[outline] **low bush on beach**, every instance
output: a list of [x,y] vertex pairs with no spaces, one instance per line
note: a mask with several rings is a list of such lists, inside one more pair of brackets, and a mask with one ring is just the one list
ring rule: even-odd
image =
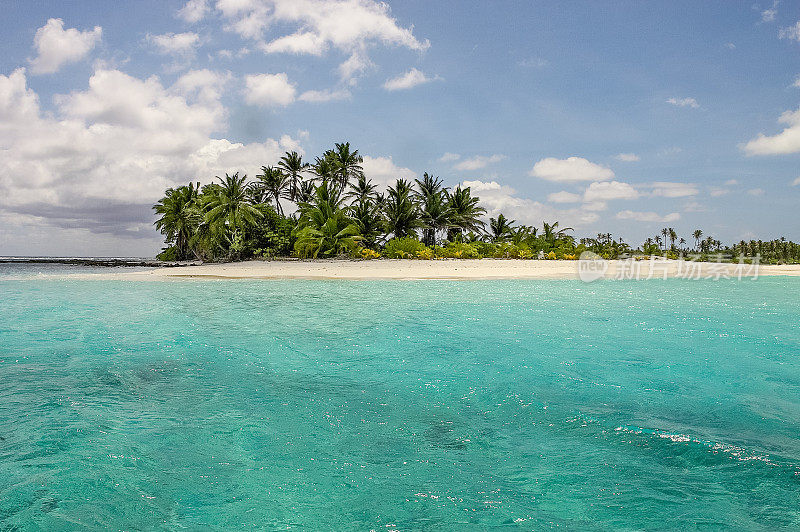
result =
[[418,240],[411,237],[405,237],[401,238],[394,238],[388,241],[385,246],[383,252],[383,256],[394,259],[403,258],[407,259],[426,258],[419,255],[426,254],[427,246]]

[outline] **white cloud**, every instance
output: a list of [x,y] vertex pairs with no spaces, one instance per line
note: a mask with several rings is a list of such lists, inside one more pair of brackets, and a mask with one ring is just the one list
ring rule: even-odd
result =
[[[342,79],[350,80],[371,65],[366,51],[372,46],[379,45],[397,46],[421,52],[430,46],[429,41],[416,38],[413,33],[413,27],[403,28],[391,16],[388,4],[371,0],[217,0],[216,6],[227,22],[226,30],[237,32],[241,37],[255,40],[260,43],[260,48],[268,53],[286,53],[320,55],[333,48],[350,56],[339,68]],[[262,42],[264,30],[268,27],[282,27],[290,26],[293,32]]]
[[775,0],[773,3],[771,8],[761,11],[761,21],[766,23],[775,21],[777,13],[778,0]]
[[464,171],[470,171],[484,168],[490,164],[493,164],[505,159],[505,156],[500,154],[495,154],[490,156],[475,156],[457,163],[454,167],[455,170]]
[[723,187],[711,186],[713,187],[709,187],[709,192],[710,196],[715,197],[720,197],[726,195],[730,193],[730,189]]
[[584,193],[584,201],[589,202],[603,202],[612,200],[625,199],[630,200],[639,198],[639,194],[630,184],[616,181],[608,181],[604,182],[592,182]]
[[634,153],[620,153],[615,156],[614,159],[624,162],[636,162],[640,160],[640,157]]
[[779,39],[788,39],[798,41],[800,41],[800,20],[792,26],[787,27],[783,28],[779,31]]
[[530,176],[552,181],[561,182],[602,181],[608,180],[614,178],[615,174],[611,169],[591,162],[583,158],[577,157],[570,157],[566,159],[546,158],[537,162],[529,173]]
[[203,19],[208,10],[208,0],[188,0],[186,4],[177,13],[178,17],[189,23],[196,23]]
[[440,162],[452,162],[457,160],[460,159],[460,155],[455,153],[446,152],[437,160]]
[[800,185],[800,177],[797,177],[791,182],[790,186],[796,186]]
[[800,88],[800,76],[796,76],[795,80],[792,85],[792,86],[796,88]]
[[366,176],[374,181],[378,185],[383,187],[394,184],[397,179],[404,179],[413,181],[418,176],[416,172],[408,168],[397,166],[393,161],[391,157],[379,157],[363,156],[362,168]]
[[736,45],[732,42],[727,42],[726,44],[725,42],[725,47],[731,50],[732,50],[736,49]]
[[518,196],[513,188],[493,181],[486,182],[478,180],[462,182],[463,186],[469,186],[473,195],[479,197],[481,203],[487,210],[486,217],[495,217],[501,213],[519,223],[540,226],[543,221],[559,221],[562,227],[584,228],[597,221],[599,217],[596,213],[584,208],[559,209],[550,205]]
[[633,220],[643,222],[658,222],[662,223],[678,221],[680,218],[680,214],[675,212],[662,216],[654,212],[640,212],[628,210],[625,210],[618,213],[615,218],[625,220]]
[[560,191],[558,192],[549,194],[547,197],[547,201],[554,203],[576,203],[581,201],[582,197],[581,195],[573,193],[566,191]]
[[34,45],[37,51],[37,56],[30,61],[32,72],[36,74],[44,74],[57,72],[65,64],[76,62],[86,57],[89,53],[100,40],[102,35],[102,28],[97,26],[92,30],[82,31],[72,28],[64,30],[64,20],[51,18],[45,25],[37,30],[34,39]]
[[699,194],[699,190],[696,185],[688,183],[672,182],[655,182],[647,186],[651,187],[650,195],[657,197],[676,198],[692,196]]
[[191,32],[183,33],[170,33],[159,35],[148,35],[147,39],[156,49],[159,53],[167,55],[173,54],[184,55],[192,55],[200,44],[200,38],[198,34]]
[[345,89],[341,89],[337,90],[311,90],[303,92],[298,98],[298,100],[308,102],[317,103],[340,100],[343,100],[351,98],[351,92]]
[[290,83],[285,73],[279,73],[277,74],[266,74],[248,75],[245,79],[245,99],[248,104],[266,107],[275,106],[287,106],[295,100],[296,88],[294,84]]
[[729,186],[734,186],[739,184],[739,181],[735,179],[730,179],[726,181],[725,180],[724,185]]
[[666,100],[666,102],[670,104],[675,106],[682,107],[699,108],[700,106],[697,101],[693,98],[688,97],[686,98],[675,98],[673,97]]
[[747,194],[748,194],[752,196],[763,196],[765,192],[763,189],[759,188],[755,188],[747,190]]
[[413,67],[411,70],[397,77],[388,80],[382,85],[386,90],[391,91],[409,89],[419,85],[431,82],[439,78],[428,78],[423,72]]
[[227,128],[227,112],[218,100],[229,75],[202,70],[187,73],[171,86],[164,86],[156,76],[143,80],[116,70],[97,70],[90,78],[88,88],[57,97],[53,113],[40,110],[37,94],[27,87],[24,69],[19,69],[8,76],[0,76],[0,149],[5,155],[0,170],[0,215],[34,216],[40,225],[50,228],[51,240],[88,232],[140,239],[157,250],[158,238],[152,227],[153,217],[150,207],[163,193],[165,188],[197,180],[208,182],[216,175],[238,171],[253,175],[261,164],[275,163],[284,151],[301,147],[298,142],[287,136],[258,143],[244,144],[213,136]]
[[748,155],[764,155],[787,154],[800,152],[800,108],[796,111],[786,111],[780,115],[778,122],[789,125],[782,132],[772,136],[767,136],[761,133],[755,138],[740,147]]

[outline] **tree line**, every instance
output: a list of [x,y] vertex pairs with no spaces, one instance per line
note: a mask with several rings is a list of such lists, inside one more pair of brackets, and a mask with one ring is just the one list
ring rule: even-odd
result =
[[[795,262],[800,260],[800,246],[784,239],[770,242],[743,242],[727,248],[697,229],[693,234],[695,245],[691,250],[672,228],[667,228],[635,249],[608,233],[576,240],[570,227],[561,227],[557,221],[537,227],[517,223],[501,214],[484,222],[486,210],[467,186],[445,187],[441,179],[427,173],[414,180],[398,179],[383,192],[363,173],[363,158],[347,142],[339,143],[309,164],[297,151],[286,152],[275,166],[263,166],[253,181],[236,172],[201,186],[199,182],[169,189],[153,207],[157,215],[156,228],[164,235],[167,246],[158,256],[163,260],[193,260],[214,261],[289,256],[308,258],[348,256],[366,258],[388,257],[393,258],[481,257],[575,259],[586,249],[612,259],[638,254],[676,256],[693,252],[705,258],[713,253],[753,256],[758,254],[772,262]],[[297,207],[289,216],[286,212],[287,202]]]

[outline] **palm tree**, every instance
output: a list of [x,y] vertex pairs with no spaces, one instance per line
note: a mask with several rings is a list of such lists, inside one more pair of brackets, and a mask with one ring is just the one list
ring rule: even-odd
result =
[[282,217],[284,213],[280,201],[280,197],[286,197],[290,186],[290,177],[277,167],[267,166],[261,166],[262,174],[255,175],[269,197],[275,202],[276,209]]
[[357,203],[364,202],[368,200],[374,200],[375,196],[375,190],[377,189],[377,185],[373,184],[371,180],[364,175],[362,173],[358,178],[356,183],[351,185],[350,189],[344,197],[351,199]]
[[327,150],[322,157],[316,157],[315,162],[311,167],[311,170],[316,177],[317,180],[324,182],[331,182],[336,179],[336,167],[333,159],[334,157],[332,150]]
[[361,237],[361,244],[369,248],[373,249],[377,247],[379,238],[384,229],[384,222],[380,208],[372,199],[366,199],[356,203],[349,208],[349,214]]
[[289,177],[290,183],[288,199],[296,203],[298,200],[298,195],[302,178],[301,174],[309,168],[309,163],[303,162],[302,157],[295,151],[290,152],[286,152],[284,156],[279,160],[278,167]]
[[159,231],[165,236],[166,243],[175,245],[176,259],[181,260],[188,258],[189,250],[189,243],[196,230],[197,226],[202,218],[197,202],[200,184],[191,184],[179,187],[176,189],[168,188],[164,197],[153,206],[154,211],[161,216],[154,224]]
[[663,236],[664,248],[665,251],[666,249],[666,245],[669,233],[669,231],[667,228],[663,228],[661,231],[661,235]]
[[300,184],[297,195],[297,203],[309,203],[313,200],[315,187],[311,180],[302,180]]
[[669,227],[671,228],[667,228],[670,242],[670,248],[674,250],[675,244],[676,239],[677,241],[677,234],[675,230],[676,229]]
[[435,246],[437,232],[448,228],[451,223],[452,213],[446,193],[447,189],[442,187],[442,180],[425,172],[422,180],[415,179],[418,189],[415,195],[420,205],[420,216],[423,228],[423,241],[426,245]]
[[262,212],[250,203],[246,176],[239,177],[238,172],[232,175],[226,174],[224,179],[217,176],[221,183],[210,189],[208,194],[205,198],[205,206],[206,210],[205,219],[218,241],[225,240],[230,244],[234,243],[237,237],[241,238],[244,232],[250,227],[255,225],[262,216]]
[[316,189],[311,202],[301,202],[299,206],[301,215],[298,225],[297,238],[295,250],[301,257],[336,256],[354,248],[361,239],[353,219],[348,216],[343,206],[340,192],[336,186],[332,186],[324,180]]
[[699,229],[695,229],[692,234],[695,240],[695,247],[698,251],[699,249],[699,243],[701,238],[703,234],[703,231]]
[[459,185],[452,193],[447,192],[448,203],[452,212],[452,222],[451,227],[448,231],[448,239],[451,240],[462,237],[465,231],[473,231],[480,234],[483,230],[484,222],[479,218],[486,213],[485,209],[479,205],[479,198],[471,196],[470,187],[463,188]]
[[504,239],[507,236],[512,233],[515,220],[508,220],[501,212],[496,219],[490,217],[490,230],[492,241],[497,242]]
[[543,222],[543,238],[548,244],[553,245],[558,241],[566,237],[566,232],[574,229],[569,227],[558,229],[559,223],[558,221],[551,223]]
[[388,187],[388,195],[383,203],[383,209],[387,226],[387,232],[392,233],[395,238],[400,238],[412,235],[414,234],[414,230],[422,225],[420,218],[419,208],[414,199],[410,182],[404,179],[398,179],[393,187]]
[[352,179],[356,179],[363,175],[363,169],[361,165],[363,158],[359,155],[358,150],[351,151],[349,142],[343,143],[336,143],[332,159],[335,165],[336,173],[336,178],[342,191],[346,188]]

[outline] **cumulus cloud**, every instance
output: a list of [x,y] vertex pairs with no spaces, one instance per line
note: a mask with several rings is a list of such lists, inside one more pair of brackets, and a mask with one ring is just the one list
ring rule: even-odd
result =
[[656,197],[675,198],[693,196],[699,194],[699,190],[696,185],[688,183],[672,182],[656,182],[644,186],[650,188],[649,194]]
[[675,212],[662,216],[654,212],[641,212],[628,210],[624,210],[617,213],[616,218],[623,220],[633,220],[643,222],[655,222],[664,223],[678,221],[680,218],[680,214]]
[[752,196],[762,196],[766,193],[765,192],[762,188],[755,188],[747,190],[747,194],[748,194]]
[[186,4],[177,13],[178,17],[189,23],[196,23],[203,19],[208,10],[208,0],[188,0]]
[[609,181],[607,182],[595,182],[591,183],[584,193],[584,201],[589,202],[605,201],[626,199],[628,200],[637,199],[640,195],[630,184],[617,181]]
[[158,35],[148,35],[147,39],[155,48],[159,53],[167,55],[193,55],[200,43],[200,38],[198,34],[191,32],[183,33],[169,33]]
[[460,155],[455,153],[446,152],[437,160],[440,162],[452,162],[460,159]]
[[462,185],[470,187],[472,194],[480,198],[481,203],[487,210],[487,217],[495,217],[501,213],[519,223],[538,226],[544,221],[559,221],[562,226],[568,226],[576,228],[584,228],[597,221],[599,217],[596,213],[584,208],[561,209],[533,200],[519,197],[513,188],[494,181],[471,180],[462,182]]
[[298,98],[298,100],[308,102],[317,103],[340,100],[345,100],[351,97],[350,91],[343,89],[336,90],[311,90],[303,92]]
[[536,177],[550,181],[561,182],[602,181],[608,180],[615,177],[614,172],[608,168],[591,162],[584,158],[578,157],[570,157],[566,159],[546,158],[537,162],[529,173],[530,176]]
[[791,182],[790,186],[796,186],[800,185],[800,177],[797,177]]
[[102,28],[98,26],[91,30],[82,31],[72,28],[65,30],[63,19],[50,18],[45,25],[37,30],[34,39],[34,45],[38,55],[30,61],[31,71],[35,74],[45,74],[57,72],[63,65],[76,62],[86,57],[100,40],[102,35]]
[[761,133],[755,138],[740,147],[748,155],[764,155],[787,154],[800,152],[800,109],[793,111],[786,111],[780,115],[778,122],[788,126],[781,132],[772,136],[767,136]]
[[549,194],[547,198],[548,201],[554,203],[576,203],[581,201],[582,197],[581,195],[573,193],[566,191],[560,191],[558,192]]
[[615,156],[615,159],[624,162],[636,162],[640,160],[640,157],[634,153],[620,153]]
[[677,98],[673,97],[666,100],[666,102],[670,104],[678,107],[682,107],[699,108],[700,106],[696,99],[691,97],[683,98]]
[[381,187],[385,187],[394,183],[398,179],[412,180],[418,177],[417,173],[410,169],[396,165],[393,161],[391,157],[379,157],[363,156],[362,167],[365,175]]
[[[244,38],[255,40],[263,51],[270,53],[284,53],[322,55],[330,49],[335,49],[348,55],[348,59],[340,66],[340,74],[345,79],[350,79],[360,73],[371,64],[367,54],[368,47],[379,45],[397,46],[421,52],[430,46],[429,40],[421,40],[414,36],[412,27],[404,28],[391,16],[388,4],[371,0],[217,0],[216,7],[226,21],[226,29],[235,32]],[[290,27],[292,32],[269,40],[263,40],[266,27]]]
[[432,78],[428,77],[421,71],[413,67],[411,70],[394,78],[387,80],[383,85],[384,88],[389,91],[394,91],[408,89],[433,81],[438,78]]
[[0,150],[6,154],[0,170],[0,216],[19,215],[34,217],[38,224],[65,231],[101,233],[147,240],[155,250],[158,240],[152,228],[151,204],[162,195],[165,188],[197,180],[206,182],[225,172],[241,171],[252,175],[260,165],[275,163],[285,150],[301,148],[297,141],[287,136],[258,143],[244,144],[213,136],[227,128],[227,114],[218,99],[228,74],[204,70],[188,72],[171,86],[164,86],[156,76],[142,80],[116,70],[98,70],[90,77],[88,88],[55,98],[55,111],[45,113],[40,109],[38,95],[28,87],[24,69],[19,69],[7,76],[0,75]]
[[487,167],[489,164],[493,164],[505,159],[505,156],[500,154],[496,154],[489,156],[475,156],[464,160],[458,163],[454,167],[455,170],[464,171],[471,171]]
[[288,81],[288,76],[284,73],[266,74],[248,75],[245,79],[245,99],[248,104],[266,107],[285,106],[291,104],[295,99],[296,89],[295,85]]

